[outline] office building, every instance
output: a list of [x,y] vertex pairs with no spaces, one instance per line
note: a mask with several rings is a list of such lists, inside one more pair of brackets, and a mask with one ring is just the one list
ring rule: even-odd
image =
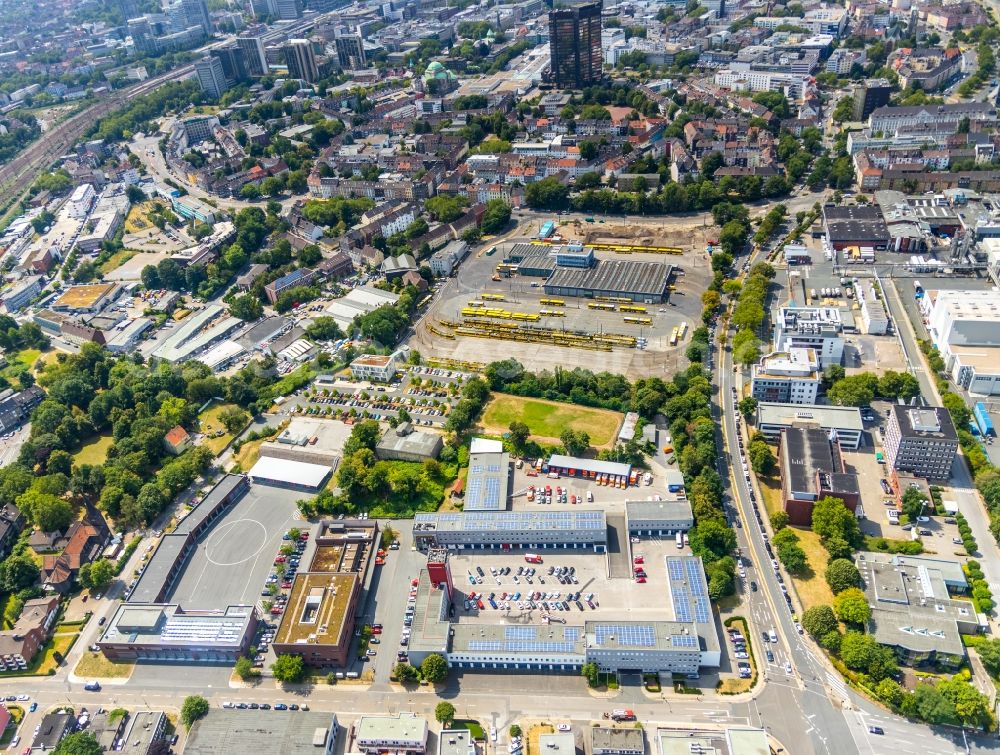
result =
[[878,552],[858,552],[855,562],[861,575],[862,587],[872,611],[867,630],[876,641],[893,649],[901,663],[912,666],[935,665],[956,668],[965,660],[965,650],[960,634],[975,634],[986,630],[986,619],[977,615],[971,602],[952,598],[952,594],[964,594],[969,590],[960,562],[921,556],[904,556]]
[[857,475],[846,470],[839,445],[826,430],[809,427],[790,426],[781,433],[779,447],[779,465],[781,477],[783,507],[791,524],[810,527],[814,503],[820,499],[829,496],[841,499],[847,508],[854,512],[860,502],[860,492]]
[[334,41],[340,67],[346,69],[353,70],[365,68],[367,59],[365,53],[363,37],[359,29],[353,32],[344,34],[337,33]]
[[213,55],[197,61],[194,66],[197,79],[202,91],[211,98],[218,99],[229,87],[221,60]]
[[937,348],[953,380],[971,393],[979,395],[1000,395],[1000,304],[1000,293],[994,290],[928,290],[918,302],[933,343]]
[[549,12],[549,31],[551,71],[554,82],[560,88],[581,88],[598,83],[602,77],[603,58],[601,44],[601,26],[602,0],[569,7],[554,9]]
[[303,11],[303,4],[302,0],[268,0],[268,4],[270,8],[272,16],[278,20],[294,20],[302,17]]
[[421,550],[439,547],[453,549],[508,549],[512,547],[536,549],[589,549],[596,553],[606,553],[607,539],[607,526],[603,510],[577,510],[487,511],[436,513],[417,513],[414,520],[413,533],[415,544]]
[[258,36],[246,35],[242,35],[236,38],[236,44],[244,52],[244,59],[248,74],[251,76],[264,76],[268,71],[268,67],[262,39]]
[[183,11],[186,22],[185,28],[197,27],[201,27],[205,36],[210,36],[212,33],[212,26],[206,2],[206,0],[180,0],[179,4]]
[[894,469],[911,473],[932,480],[948,480],[951,475],[951,468],[959,446],[957,433],[948,410],[938,407],[921,407],[894,404],[891,408],[883,440],[887,464]]
[[877,294],[874,283],[867,281],[855,285],[856,297],[860,306],[862,325],[862,332],[871,335],[884,335],[888,332],[889,321],[885,306]]
[[8,313],[16,313],[23,309],[41,293],[43,280],[40,276],[28,276],[0,295],[0,300]]
[[832,307],[790,307],[780,307],[774,318],[774,341],[776,350],[786,352],[798,348],[811,349],[815,354],[819,369],[822,370],[831,365],[838,365],[842,362],[844,345],[842,317],[839,310]]
[[305,39],[290,39],[284,48],[284,54],[290,77],[312,83],[318,80],[319,76],[315,55],[311,42]]
[[396,375],[397,367],[395,355],[372,355],[360,356],[350,364],[353,377],[357,379],[370,380],[376,382],[388,383]]
[[866,79],[854,91],[852,118],[856,121],[864,121],[875,109],[888,105],[892,91],[892,84],[887,79]]
[[436,459],[442,450],[443,444],[442,436],[435,433],[416,430],[410,422],[402,422],[395,428],[389,427],[376,447],[375,451],[377,458],[384,460],[396,460],[418,462],[422,462],[428,459]]
[[840,446],[854,451],[860,447],[864,431],[860,410],[856,407],[819,405],[806,406],[790,403],[759,402],[757,409],[757,417],[756,428],[764,435],[768,442],[777,443],[782,431],[792,426],[820,428],[830,435],[835,435]]
[[759,401],[763,401],[810,405],[815,404],[821,383],[818,359],[815,350],[807,348],[794,348],[784,352],[776,352],[763,356],[759,364],[752,366],[751,395]]
[[220,61],[227,82],[233,84],[247,80],[250,76],[247,65],[245,51],[238,45],[234,44],[225,47],[213,50],[211,54]]
[[256,710],[225,710],[215,707],[193,724],[184,745],[185,755],[230,755],[234,753],[310,753],[314,755],[332,755],[336,750],[339,729],[336,714],[313,711],[300,711],[282,714]]
[[625,501],[625,511],[629,535],[633,537],[673,537],[679,532],[687,532],[694,524],[691,503],[686,500],[667,501],[639,500],[639,501]]
[[607,726],[594,726],[590,728],[591,736],[591,749],[592,755],[644,755],[645,751],[644,732],[642,728],[619,728]]
[[413,713],[401,713],[395,716],[376,716],[370,715],[362,716],[354,725],[354,744],[358,752],[368,755],[425,755],[429,731],[427,721]]

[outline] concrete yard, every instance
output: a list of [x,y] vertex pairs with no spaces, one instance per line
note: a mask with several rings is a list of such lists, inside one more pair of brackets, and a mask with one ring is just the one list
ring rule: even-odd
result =
[[211,527],[189,558],[169,599],[187,608],[218,608],[233,604],[251,604],[257,602],[282,542],[282,535],[292,526],[302,526],[302,521],[294,519],[295,502],[304,495],[298,492],[254,484],[248,493]]

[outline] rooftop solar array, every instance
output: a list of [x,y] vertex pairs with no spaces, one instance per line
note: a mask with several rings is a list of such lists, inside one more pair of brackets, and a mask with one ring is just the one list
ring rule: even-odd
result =
[[667,557],[667,566],[671,594],[676,620],[682,622],[696,621],[703,624],[711,624],[711,609],[709,599],[698,560],[694,558]]
[[173,618],[168,619],[160,633],[160,640],[165,643],[173,644],[179,642],[203,644],[212,643],[230,643],[239,642],[243,635],[244,626],[242,622],[234,621],[220,621],[212,619],[194,620]]
[[631,624],[600,624],[595,627],[595,638],[598,645],[604,645],[608,639],[617,638],[617,644],[635,647],[655,647],[657,643],[654,628],[648,624]]
[[679,648],[699,648],[699,643],[697,636],[688,635],[673,635],[670,639],[672,647]]
[[473,640],[468,643],[469,650],[478,651],[512,652],[559,653],[573,653],[576,649],[576,642],[510,640],[506,641],[492,640]]
[[497,512],[506,508],[508,455],[500,453],[480,453],[470,460],[469,474],[467,480],[467,490],[464,511],[480,511]]

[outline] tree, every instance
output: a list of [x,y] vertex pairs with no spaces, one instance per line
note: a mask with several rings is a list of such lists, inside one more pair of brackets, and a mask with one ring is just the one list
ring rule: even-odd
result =
[[528,204],[532,209],[547,210],[559,210],[564,209],[568,206],[569,188],[561,184],[557,178],[552,176],[530,183],[525,190],[525,197]]
[[187,729],[190,729],[194,722],[207,715],[209,708],[209,703],[206,698],[200,695],[190,695],[184,699],[181,711],[181,720]]
[[438,683],[442,682],[447,678],[449,671],[447,663],[444,657],[436,653],[430,653],[424,660],[420,667],[420,669],[423,679],[431,683]]
[[870,405],[878,390],[878,378],[870,373],[862,373],[857,375],[847,376],[833,384],[827,392],[828,399],[833,403],[845,406],[861,407]]
[[306,671],[302,656],[283,654],[277,657],[271,668],[274,678],[279,681],[285,683],[296,683],[302,681],[305,677]]
[[245,427],[250,418],[246,412],[238,407],[232,406],[223,410],[219,415],[219,419],[229,433],[233,434]]
[[756,412],[758,405],[758,400],[750,395],[740,400],[737,405],[740,412],[746,419],[750,419]]
[[902,497],[902,511],[912,522],[925,511],[928,501],[926,496],[919,488],[908,488],[904,493]]
[[732,552],[736,545],[736,536],[734,530],[730,528],[719,518],[711,518],[697,523],[689,532],[690,545],[693,553],[700,556],[707,563],[723,557]]
[[776,466],[777,462],[770,448],[766,442],[762,440],[755,440],[750,443],[748,447],[747,452],[752,468],[757,474],[766,475],[770,474]]
[[79,571],[79,578],[82,585],[95,593],[105,592],[117,574],[117,565],[105,557],[83,565]]
[[12,555],[0,564],[0,589],[8,593],[16,593],[24,589],[32,587],[39,579],[40,572],[38,567],[28,555]]
[[859,547],[863,540],[856,517],[844,504],[842,499],[828,496],[817,501],[813,508],[812,519],[812,528],[824,541],[830,538],[838,537],[854,547]]
[[599,666],[594,662],[589,662],[581,665],[581,674],[587,681],[588,685],[592,688],[597,687],[599,680]]
[[514,724],[509,727],[509,736],[512,738],[518,738],[522,736],[522,730],[520,726],[516,724]]
[[839,619],[847,623],[863,625],[871,618],[871,610],[863,591],[855,587],[845,589],[835,596],[833,608],[835,613]]
[[250,293],[246,293],[234,298],[229,305],[231,315],[245,321],[252,321],[260,318],[263,313],[263,307],[258,297]]
[[509,433],[508,438],[515,453],[522,453],[530,435],[530,429],[525,423],[517,421],[512,421],[509,425]]
[[481,228],[483,233],[490,234],[498,233],[505,228],[509,221],[511,216],[511,207],[504,199],[492,199],[487,201],[481,221]]
[[590,439],[589,434],[585,431],[566,428],[560,436],[560,439],[568,456],[578,457],[585,453],[590,444]]
[[52,751],[52,755],[103,755],[104,749],[99,743],[93,734],[89,732],[76,732],[65,736]]
[[789,520],[789,515],[784,511],[777,511],[770,515],[770,520],[772,528],[776,533],[788,526]]
[[817,605],[808,609],[803,613],[801,621],[803,627],[814,639],[818,639],[830,632],[838,630],[838,622],[831,607],[827,605]]
[[254,668],[250,659],[242,655],[237,661],[235,665],[235,672],[242,680],[247,681],[256,678],[260,676],[260,672]]
[[886,678],[881,680],[875,687],[875,693],[877,698],[892,708],[898,708],[904,698],[905,692],[897,682],[890,678]]
[[397,663],[393,670],[393,674],[401,683],[411,683],[416,682],[419,678],[419,673],[416,668],[407,663]]
[[830,562],[825,572],[825,578],[832,591],[836,595],[850,588],[857,588],[860,582],[860,575],[859,571],[851,561],[843,558],[838,558]]
[[975,648],[987,671],[994,676],[1000,675],[1000,638],[992,638],[984,641]]
[[442,701],[437,704],[435,708],[435,719],[447,729],[453,721],[456,713],[455,707],[450,702]]
[[[808,560],[804,550],[799,544],[797,536],[793,539],[785,539],[779,542],[777,536],[775,538],[776,550],[778,558],[788,571],[793,574],[802,574],[806,572],[808,568]],[[785,529],[780,532],[794,534],[791,530]]]

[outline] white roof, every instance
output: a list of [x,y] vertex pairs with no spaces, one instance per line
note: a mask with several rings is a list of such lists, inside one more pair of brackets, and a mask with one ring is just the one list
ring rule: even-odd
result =
[[252,479],[270,480],[302,486],[317,488],[321,485],[331,470],[330,466],[262,456],[248,473]]
[[502,441],[482,438],[473,438],[470,447],[470,454],[489,453],[501,453],[503,449]]
[[199,361],[213,369],[227,361],[241,355],[246,351],[244,347],[232,340],[225,340],[211,348],[199,357]]

